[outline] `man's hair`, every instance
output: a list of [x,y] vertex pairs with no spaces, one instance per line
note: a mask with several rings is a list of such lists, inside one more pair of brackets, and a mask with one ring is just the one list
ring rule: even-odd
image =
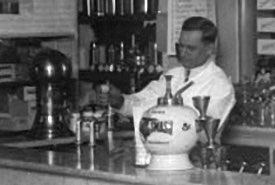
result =
[[203,17],[195,16],[196,17],[191,17],[185,20],[182,26],[182,31],[202,31],[202,42],[207,44],[210,43],[215,43],[217,35],[217,29],[214,23],[208,19]]

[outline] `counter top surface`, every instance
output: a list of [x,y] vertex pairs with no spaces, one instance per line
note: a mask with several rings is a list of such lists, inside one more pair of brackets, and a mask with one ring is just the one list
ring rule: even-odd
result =
[[141,184],[174,185],[178,184],[193,185],[203,184],[206,185],[267,185],[275,185],[275,178],[270,176],[258,176],[254,174],[242,174],[226,171],[206,170],[195,168],[189,170],[177,171],[152,171],[148,170],[144,167],[138,167],[134,166],[134,143],[132,139],[122,139],[116,141],[116,148],[112,153],[108,152],[107,146],[103,143],[97,145],[93,148],[86,144],[82,144],[81,147],[74,144],[69,144],[57,146],[52,146],[32,148],[15,148],[0,146],[0,167],[11,168],[33,171],[44,173],[58,174],[62,175],[75,176],[88,179],[104,179],[111,182],[122,182],[130,184]]

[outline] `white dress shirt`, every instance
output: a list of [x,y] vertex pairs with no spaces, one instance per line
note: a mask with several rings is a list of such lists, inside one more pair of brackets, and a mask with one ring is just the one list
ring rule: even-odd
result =
[[150,82],[143,90],[134,94],[128,95],[124,95],[125,100],[123,105],[119,112],[126,115],[132,115],[133,107],[134,106],[142,104],[145,110],[157,104],[157,98],[164,96],[166,88],[166,84],[165,80],[164,75],[172,75],[171,87],[172,89],[172,94],[175,94],[175,92],[187,84],[189,82],[193,80],[194,84],[181,94],[183,99],[183,103],[194,108],[193,104],[192,97],[197,96],[210,96],[210,100],[207,112],[207,115],[221,120],[219,127],[220,129],[236,102],[234,89],[232,84],[222,69],[216,65],[214,59],[210,57],[204,65],[190,70],[189,79],[185,83],[186,73],[186,69],[183,67],[176,67],[168,71],[163,75],[158,79],[160,80]]

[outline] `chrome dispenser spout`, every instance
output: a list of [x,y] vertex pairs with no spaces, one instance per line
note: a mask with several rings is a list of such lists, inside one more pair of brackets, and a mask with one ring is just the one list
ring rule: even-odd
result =
[[190,81],[187,85],[179,89],[175,94],[175,96],[179,96],[180,95],[189,88],[189,87],[193,85],[195,83],[192,81]]
[[191,80],[187,85],[179,89],[175,94],[173,98],[173,103],[177,105],[183,105],[183,101],[181,95],[181,94],[194,84],[193,80],[192,82]]

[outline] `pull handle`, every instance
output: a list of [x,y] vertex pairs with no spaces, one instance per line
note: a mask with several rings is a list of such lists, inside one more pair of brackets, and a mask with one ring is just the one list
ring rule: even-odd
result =
[[261,175],[263,171],[263,170],[266,165],[263,161],[262,163],[261,161],[260,166],[257,172],[257,175]]
[[247,167],[247,162],[243,161],[241,166],[239,170],[239,173],[243,173],[245,169],[246,165]]

